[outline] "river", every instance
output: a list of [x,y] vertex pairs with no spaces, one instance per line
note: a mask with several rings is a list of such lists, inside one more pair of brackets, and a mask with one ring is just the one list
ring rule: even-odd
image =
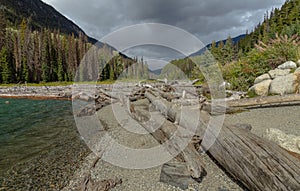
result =
[[72,176],[75,170],[79,167],[81,162],[89,152],[89,150],[81,139],[76,127],[72,111],[72,103],[69,101],[47,100],[40,101],[36,100],[18,99],[0,99],[0,190],[58,190],[64,187]]

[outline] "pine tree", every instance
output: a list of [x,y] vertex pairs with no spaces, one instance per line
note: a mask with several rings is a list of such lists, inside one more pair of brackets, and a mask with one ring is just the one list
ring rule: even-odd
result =
[[226,41],[223,51],[223,62],[224,64],[232,62],[234,58],[234,47],[233,42],[231,37],[229,36]]
[[0,54],[0,65],[2,70],[1,73],[2,78],[2,82],[6,84],[10,83],[12,78],[12,71],[9,63],[7,59],[7,51],[5,47],[2,47]]
[[5,44],[6,30],[6,20],[4,16],[3,10],[4,9],[0,8],[0,51]]

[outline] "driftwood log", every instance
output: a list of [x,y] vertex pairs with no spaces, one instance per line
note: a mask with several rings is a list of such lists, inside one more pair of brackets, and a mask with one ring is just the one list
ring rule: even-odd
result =
[[[171,155],[176,156],[183,159],[187,164],[187,166],[190,172],[191,177],[201,180],[201,179],[206,173],[204,169],[204,163],[199,153],[194,146],[195,142],[190,144],[188,139],[178,132],[177,131],[177,136],[184,142],[188,143],[185,149],[180,153],[182,147],[171,141],[170,144],[166,144],[166,148]],[[174,135],[178,128],[176,125],[168,121],[164,122],[164,124],[158,130],[152,129],[161,125],[156,122],[156,119],[162,116],[159,113],[153,114],[153,119],[148,120],[146,115],[136,109],[131,109],[130,112],[132,117],[138,121],[140,125],[146,129],[160,144],[162,144],[171,139]],[[159,115],[157,118],[155,115]]]
[[[219,133],[216,125],[212,124],[208,131],[205,124],[209,122],[210,117],[207,113],[201,112],[201,119],[204,123],[200,122],[198,126],[199,133],[208,137],[216,139],[213,145],[209,145],[208,149],[204,138],[202,145],[223,168],[246,187],[250,190],[263,190],[267,191],[280,190],[300,190],[300,160],[279,146],[261,138],[243,129],[224,124]],[[147,91],[145,95],[155,106],[158,110],[172,122],[178,121],[179,110],[175,108],[166,101],[153,95]],[[179,125],[187,129],[197,123],[194,119],[198,119],[197,112],[195,112],[191,109],[188,115],[183,116],[184,119],[180,118]]]
[[278,106],[288,104],[300,104],[300,94],[292,94],[288,95],[284,95],[282,96],[278,95],[276,96],[260,97],[245,99],[237,100],[227,101],[227,106],[230,107],[240,107],[249,108],[265,106]]

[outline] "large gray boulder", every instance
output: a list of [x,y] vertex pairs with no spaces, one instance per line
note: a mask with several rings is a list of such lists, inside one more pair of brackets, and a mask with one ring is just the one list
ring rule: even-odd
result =
[[288,61],[283,64],[279,66],[278,65],[278,69],[284,70],[287,69],[293,69],[297,68],[297,64],[295,62],[291,61]]
[[289,74],[289,75],[278,77],[273,80],[270,85],[270,88],[269,93],[274,94],[278,94],[282,95],[287,94],[291,94],[295,93],[295,87],[296,79],[296,75],[292,74]]
[[267,131],[263,134],[263,138],[265,138],[271,141],[276,143],[282,147],[290,151],[295,152],[300,154],[300,136],[298,136],[286,134],[282,131],[278,129],[270,128],[266,130]]
[[257,84],[266,80],[270,80],[271,78],[269,74],[264,74],[260,76],[255,79],[254,84]]
[[269,92],[269,88],[272,81],[273,80],[266,80],[261,82],[257,84],[256,84],[248,90],[252,92],[253,92],[257,95],[262,96],[267,96]]
[[276,70],[272,70],[267,73],[270,75],[271,79],[274,79],[278,77],[288,75],[290,73],[290,69],[284,69],[286,70],[278,69],[274,69]]

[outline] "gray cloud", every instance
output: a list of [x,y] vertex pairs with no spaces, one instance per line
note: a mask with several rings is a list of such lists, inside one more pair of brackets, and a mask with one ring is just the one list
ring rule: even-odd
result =
[[133,24],[148,22],[154,22],[168,24],[176,26],[186,30],[198,36],[204,43],[208,43],[214,40],[219,40],[228,37],[227,31],[232,31],[232,36],[245,32],[245,29],[252,29],[263,17],[265,11],[283,4],[284,0],[229,0],[225,1],[221,0],[150,0],[96,0],[43,0],[52,5],[83,28],[87,33],[99,39],[105,35],[119,28]]
[[204,44],[208,44],[213,40],[217,40],[226,39],[228,35],[233,37],[246,32],[246,30],[250,30],[261,21],[266,10],[281,6],[285,0],[195,0],[120,0],[54,0],[42,0],[53,6],[58,10],[76,23],[85,30],[88,35],[100,39],[111,32],[129,25],[150,22],[168,24],[181,28],[197,36]]

